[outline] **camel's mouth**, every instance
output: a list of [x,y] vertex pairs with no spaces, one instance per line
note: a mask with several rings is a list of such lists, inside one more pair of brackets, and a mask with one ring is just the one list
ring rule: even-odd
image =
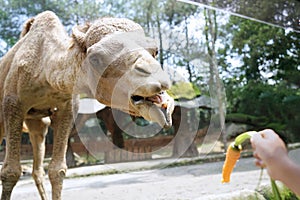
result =
[[162,96],[163,92],[159,92],[161,93],[148,97],[145,97],[137,95],[133,95],[131,96],[131,100],[134,105],[138,105],[140,104],[147,103],[160,104],[164,101],[163,100]]
[[131,98],[131,103],[137,110],[139,114],[147,120],[157,122],[160,126],[164,128],[168,128],[172,126],[172,121],[171,117],[174,107],[174,100],[164,91],[163,91],[159,93],[148,97],[137,95],[132,95]]

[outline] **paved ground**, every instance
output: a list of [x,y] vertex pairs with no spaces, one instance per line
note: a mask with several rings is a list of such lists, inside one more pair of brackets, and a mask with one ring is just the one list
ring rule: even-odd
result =
[[[101,176],[94,176],[79,178],[66,179],[64,183],[63,200],[86,199],[123,200],[147,199],[151,200],[158,199],[196,199],[205,196],[209,196],[218,194],[231,193],[237,190],[254,190],[257,186],[261,170],[257,170],[253,165],[253,159],[240,159],[232,178],[231,184],[220,184],[221,176],[222,162],[218,162],[212,163],[161,169],[117,174]],[[20,181],[14,191],[12,200],[16,199],[30,200],[39,199],[38,194],[34,185],[33,181],[27,178]],[[262,184],[269,184],[269,179],[264,172]],[[46,188],[50,196],[50,187],[48,179]],[[84,173],[92,169],[88,168],[80,168]],[[107,170],[114,169],[115,165],[109,165]],[[77,174],[81,173],[77,170]]]
[[[196,200],[209,199],[213,200],[220,199],[232,199],[232,196],[246,195],[257,188],[269,184],[269,178],[265,170],[260,183],[258,186],[261,171],[254,166],[252,158],[242,158],[238,163],[232,175],[231,183],[227,184],[220,184],[221,176],[222,162],[218,162],[177,167],[169,168],[162,168],[158,169],[108,175],[99,175],[76,178],[69,178],[64,181],[63,200],[80,200],[84,199],[89,200],[99,199],[106,200]],[[68,176],[96,173],[115,170],[131,170],[160,165],[164,167],[169,160],[162,160],[158,161],[137,162],[94,166],[71,169],[68,172]],[[31,178],[27,177],[23,177],[18,183],[13,192],[12,200],[34,200],[39,198],[36,188]],[[300,161],[300,150],[293,152],[293,157]],[[51,192],[49,181],[47,178],[46,183],[47,192],[49,197]]]

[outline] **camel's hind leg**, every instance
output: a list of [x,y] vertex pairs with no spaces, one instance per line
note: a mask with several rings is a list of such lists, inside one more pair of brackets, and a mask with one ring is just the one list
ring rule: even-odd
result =
[[44,173],[43,163],[45,152],[45,137],[47,133],[49,124],[50,124],[50,119],[48,118],[44,118],[40,120],[30,119],[29,119],[25,121],[29,131],[30,140],[32,145],[34,158],[33,161],[33,168],[32,175],[42,200],[46,200],[47,198],[43,183],[45,172]]
[[3,116],[4,128],[6,136],[6,153],[5,160],[3,166],[1,170],[2,190],[1,200],[9,200],[13,189],[18,180],[21,175],[20,155],[21,135],[23,119],[23,114],[21,110],[20,111],[21,106],[16,96],[11,95],[11,96],[7,95],[4,99],[2,103],[3,103]]

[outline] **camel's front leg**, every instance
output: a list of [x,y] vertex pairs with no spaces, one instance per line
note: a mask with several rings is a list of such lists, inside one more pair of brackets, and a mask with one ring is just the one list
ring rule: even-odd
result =
[[73,125],[73,121],[72,108],[71,101],[63,109],[59,108],[54,114],[51,119],[51,127],[53,127],[54,135],[53,134],[54,139],[52,157],[52,159],[49,165],[49,173],[48,171],[50,181],[52,186],[52,200],[61,200],[61,195],[63,180],[66,174],[67,167],[66,162],[66,156],[65,158],[67,147],[69,134]]
[[23,115],[20,104],[16,96],[6,96],[2,102],[3,108],[4,128],[6,135],[6,154],[3,166],[1,172],[2,187],[2,191],[1,200],[9,200],[13,189],[18,180],[21,175],[20,155],[21,133],[23,121]]
[[32,144],[34,158],[33,161],[33,170],[32,175],[42,200],[46,200],[47,198],[43,183],[45,172],[44,173],[43,163],[45,152],[45,137],[47,133],[49,124],[50,124],[50,119],[48,118],[42,118],[44,119],[37,120],[33,119],[29,119],[25,121],[29,131],[31,144]]

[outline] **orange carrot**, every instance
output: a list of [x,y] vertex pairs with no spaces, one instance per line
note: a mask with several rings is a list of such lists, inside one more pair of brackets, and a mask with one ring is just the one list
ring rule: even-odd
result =
[[230,176],[237,161],[240,157],[240,149],[235,146],[233,142],[231,145],[229,145],[227,149],[225,161],[223,165],[222,176],[222,183],[226,183],[230,182]]
[[[223,165],[222,174],[222,183],[226,183],[230,182],[230,176],[237,161],[240,157],[240,154],[242,150],[242,143],[248,139],[249,139],[255,134],[260,134],[255,131],[249,131],[241,134],[235,138],[234,142],[233,142],[228,146],[226,156],[225,161]],[[272,188],[273,193],[276,200],[280,200],[282,199],[279,192],[278,188],[275,181],[271,178],[271,182]]]

